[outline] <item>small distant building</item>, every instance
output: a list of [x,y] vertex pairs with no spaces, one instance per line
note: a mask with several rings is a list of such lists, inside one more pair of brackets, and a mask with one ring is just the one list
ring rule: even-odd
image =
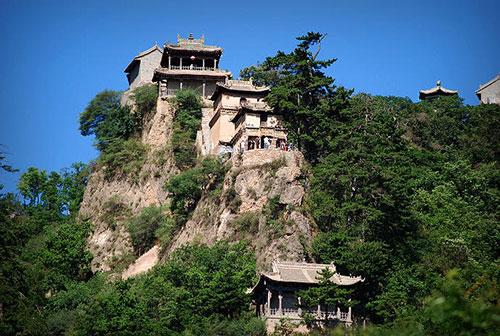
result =
[[152,83],[153,76],[155,69],[159,67],[161,58],[162,58],[163,50],[157,45],[153,45],[152,47],[138,54],[127,66],[124,71],[126,73],[130,89],[133,89],[139,86],[146,84]]
[[340,307],[330,308],[327,313],[322,306],[310,307],[304,307],[298,292],[318,285],[319,281],[318,278],[321,271],[327,268],[334,274],[330,280],[338,286],[352,286],[365,280],[360,277],[345,276],[336,273],[336,267],[332,264],[321,264],[293,262],[273,262],[272,268],[272,272],[265,272],[261,273],[257,284],[250,290],[256,310],[256,314],[265,320],[269,330],[273,330],[275,325],[284,317],[297,324],[302,321],[302,315],[305,311],[320,320],[325,320],[328,314],[328,320],[340,322],[350,325],[352,322],[352,312],[350,307],[345,311],[341,311]]
[[420,90],[419,92],[419,96],[420,100],[427,100],[432,99],[436,97],[443,96],[448,96],[457,95],[459,91],[447,89],[441,86],[441,81],[438,80],[435,87],[432,88],[427,90]]
[[191,33],[188,38],[182,38],[178,35],[177,44],[165,44],[162,58],[159,67],[155,70],[153,78],[154,82],[159,82],[159,87],[160,97],[164,99],[169,96],[174,95],[177,90],[188,88],[198,91],[203,97],[207,98],[213,95],[217,82],[224,82],[231,77],[231,72],[219,69],[219,61],[224,49],[217,46],[206,45],[203,35],[200,39],[195,39]]
[[475,92],[481,104],[500,104],[500,73],[497,76],[484,84],[480,85],[479,89]]
[[209,122],[210,132],[211,154],[219,154],[232,151],[233,145],[231,142],[235,134],[235,127],[234,118],[245,106],[259,103],[269,109],[263,100],[270,90],[268,87],[260,87],[253,85],[252,81],[238,80],[228,80],[224,83],[222,82],[216,83],[215,89],[210,99],[214,101],[214,110]]

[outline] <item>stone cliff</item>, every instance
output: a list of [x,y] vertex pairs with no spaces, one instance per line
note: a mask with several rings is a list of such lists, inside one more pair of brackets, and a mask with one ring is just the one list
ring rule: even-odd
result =
[[[231,158],[231,166],[224,179],[224,184],[219,195],[204,195],[198,203],[190,219],[175,235],[170,244],[161,254],[164,258],[177,248],[187,243],[205,243],[210,244],[222,239],[232,241],[245,239],[255,251],[259,270],[268,268],[273,260],[304,260],[315,229],[301,207],[307,187],[307,176],[302,155],[296,151],[288,152],[276,150],[252,150]],[[147,157],[137,180],[124,177],[106,178],[102,168],[97,166],[90,178],[80,210],[80,218],[91,220],[94,229],[87,244],[94,257],[92,264],[93,271],[109,271],[122,260],[132,255],[130,237],[124,224],[126,219],[139,213],[146,206],[168,204],[168,194],[163,188],[166,181],[178,172],[170,149],[171,128],[174,112],[168,101],[159,99],[156,111],[145,124],[141,136],[141,141],[148,146]],[[139,258],[130,268],[127,274],[135,273],[135,269],[147,269],[156,263],[158,250],[155,246],[154,258]],[[148,266],[141,265],[141,260],[148,259]],[[113,219],[108,215],[110,207],[113,211]],[[204,121],[208,109],[204,107]]]

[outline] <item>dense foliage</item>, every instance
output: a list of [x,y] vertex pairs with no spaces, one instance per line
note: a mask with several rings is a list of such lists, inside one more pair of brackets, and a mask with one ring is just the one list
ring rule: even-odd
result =
[[[298,47],[290,53],[279,52],[261,64],[242,70],[243,77],[253,77],[255,82],[272,86],[268,101],[275,110],[284,114],[291,138],[303,152],[311,165],[308,195],[302,210],[308,212],[319,230],[307,252],[311,261],[327,263],[334,262],[339,273],[363,276],[364,282],[348,290],[331,283],[329,271],[322,272],[319,286],[301,293],[305,308],[321,303],[325,309],[352,306],[356,319],[354,328],[311,332],[320,335],[495,335],[500,333],[499,274],[499,149],[500,107],[496,105],[464,106],[459,97],[443,97],[415,103],[405,98],[357,94],[336,85],[323,71],[335,61],[317,59],[324,35],[311,33],[299,38]],[[21,176],[18,186],[21,200],[9,193],[0,197],[0,335],[265,335],[264,324],[248,310],[250,299],[245,290],[255,283],[255,256],[241,243],[218,242],[212,247],[197,245],[181,248],[149,273],[124,281],[102,274],[91,274],[86,241],[92,224],[75,220],[89,173],[84,164],[77,164],[59,173],[30,168]],[[170,207],[150,207],[135,217],[118,196],[103,205],[102,219],[112,229],[118,218],[126,221],[137,256],[158,242],[167,247],[174,233],[188,220],[202,196],[231,198],[232,210],[240,205],[233,188],[221,193],[227,167],[216,158],[194,159],[194,142],[201,118],[201,100],[195,93],[182,89],[173,100],[176,105],[172,146],[177,166],[183,170],[164,185],[170,196]],[[106,91],[97,95],[81,115],[80,129],[84,135],[94,134],[101,153],[100,162],[127,177],[136,178],[147,150],[136,137],[158,97],[153,85],[134,90],[135,109],[121,106],[117,92]],[[283,206],[272,197],[263,209],[271,235],[283,230]],[[251,234],[259,228],[259,213],[248,213],[229,223],[236,229]],[[13,171],[4,154],[0,152],[0,170]],[[290,328],[285,323],[277,333],[291,335]],[[263,168],[273,170],[281,164],[277,162]],[[357,328],[367,321],[368,328]]]
[[184,89],[178,91],[171,101],[175,107],[175,112],[172,137],[172,148],[176,165],[181,169],[185,169],[194,166],[196,162],[196,152],[195,143],[197,131],[201,127],[202,107],[202,99],[196,91],[189,89]]
[[219,188],[223,180],[227,167],[218,158],[206,157],[194,167],[180,173],[172,178],[166,183],[165,188],[170,194],[171,202],[170,208],[178,226],[184,224],[196,206],[203,193],[209,192]]
[[145,85],[134,89],[130,94],[131,104],[122,105],[120,101],[122,96],[121,92],[106,90],[96,95],[80,115],[80,129],[82,136],[95,135],[95,145],[101,152],[98,162],[104,166],[106,179],[118,175],[126,176],[137,182],[138,174],[144,163],[147,148],[138,138],[145,122],[155,108],[158,95],[156,85]]
[[[499,329],[498,289],[497,285],[500,230],[498,225],[499,183],[498,155],[500,107],[496,105],[464,106],[459,97],[443,97],[414,104],[408,99],[360,94],[350,98],[345,90],[332,88],[333,79],[324,75],[320,69],[331,64],[331,59],[321,63],[309,48],[321,42],[323,35],[311,33],[300,38],[298,47],[290,54],[280,52],[260,65],[244,69],[243,74],[272,87],[268,101],[274,108],[285,113],[288,124],[308,159],[313,164],[311,186],[306,205],[321,231],[312,244],[311,256],[318,262],[335,262],[340,273],[360,275],[366,278],[353,295],[358,304],[354,306],[354,314],[388,326],[371,330],[375,334],[403,333],[403,329],[410,334],[495,334]],[[310,138],[299,133],[298,129],[306,129]],[[316,117],[314,127],[308,125],[309,119]],[[332,90],[337,92],[337,98],[332,98]],[[455,274],[452,280],[446,277],[450,274]],[[482,295],[470,295],[477,291]]]

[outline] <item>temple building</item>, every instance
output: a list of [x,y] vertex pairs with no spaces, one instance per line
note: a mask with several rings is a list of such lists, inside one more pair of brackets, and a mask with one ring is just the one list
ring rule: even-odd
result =
[[480,85],[479,89],[475,91],[476,94],[481,104],[500,104],[500,74],[494,78],[484,84]]
[[160,62],[162,57],[163,51],[159,46],[155,44],[150,48],[140,53],[136,56],[132,60],[125,69],[124,72],[126,73],[130,89],[133,89],[139,86],[146,84],[152,83],[154,71],[160,66]]
[[231,72],[219,69],[219,61],[223,52],[222,48],[216,46],[206,45],[203,35],[200,39],[195,39],[191,33],[188,38],[182,38],[178,35],[177,44],[165,44],[160,66],[154,71],[153,81],[159,82],[159,87],[160,97],[164,99],[169,96],[174,95],[177,90],[188,88],[196,90],[205,98],[212,96],[216,88],[216,82],[224,82],[231,77]]
[[242,101],[241,106],[238,112],[231,120],[235,126],[234,134],[230,141],[231,146],[236,150],[243,152],[247,150],[258,149],[285,149],[287,144],[287,135],[286,130],[283,125],[283,116],[279,114],[274,113],[272,109],[264,102],[254,102]]
[[432,99],[436,97],[443,96],[448,96],[457,95],[459,91],[447,89],[441,86],[441,81],[438,80],[435,87],[432,88],[427,90],[420,90],[419,92],[419,96],[420,100],[427,100]]
[[[260,87],[253,85],[252,81],[238,80],[228,80],[225,82],[216,83],[215,90],[211,97],[214,102],[214,110],[209,122],[210,132],[211,154],[220,154],[233,151],[234,142],[232,142],[235,135],[236,116],[241,116],[241,112],[252,106],[259,106],[266,111],[270,113],[270,108],[262,101],[269,91],[269,87]],[[260,123],[258,123],[254,126],[259,127]],[[256,111],[257,114],[261,112]]]
[[327,268],[335,274],[331,277],[331,281],[339,286],[352,286],[365,280],[360,277],[345,276],[337,273],[334,264],[320,264],[293,262],[273,262],[272,268],[272,272],[265,272],[261,273],[258,283],[250,290],[256,310],[257,315],[265,319],[269,329],[274,329],[274,325],[282,318],[286,318],[297,324],[301,323],[303,313],[306,312],[314,316],[319,321],[327,319],[336,322],[340,322],[350,325],[352,322],[352,312],[350,306],[346,311],[342,311],[340,307],[330,308],[326,311],[320,306],[304,308],[301,297],[297,295],[298,292],[315,286],[319,284],[318,275],[323,269]]

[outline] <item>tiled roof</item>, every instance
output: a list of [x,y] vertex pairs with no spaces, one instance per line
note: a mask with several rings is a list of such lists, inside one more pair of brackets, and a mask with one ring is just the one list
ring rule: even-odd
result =
[[192,32],[188,38],[181,38],[178,34],[177,40],[177,44],[171,44],[167,43],[164,47],[170,50],[187,50],[198,51],[213,52],[222,53],[223,49],[221,47],[209,45],[205,45],[205,40],[203,36],[199,39],[194,39]]
[[337,285],[344,285],[346,286],[365,281],[360,277],[346,276],[336,273],[336,267],[332,264],[322,264],[291,262],[273,262],[273,271],[261,273],[261,275],[269,279],[279,282],[314,284],[319,283],[318,277],[320,272],[326,268],[335,273],[330,280]]
[[459,91],[447,89],[441,86],[441,82],[437,80],[436,86],[430,89],[426,90],[420,90],[419,93],[419,98],[422,99],[429,95],[438,95],[436,94],[451,95],[459,93],[457,92]]
[[224,83],[220,82],[216,84],[216,88],[211,98],[209,99],[215,100],[217,96],[220,92],[225,90],[229,91],[240,92],[250,92],[266,94],[270,91],[270,87],[261,87],[253,85],[252,81],[240,80],[228,80]]
[[231,72],[224,70],[219,69],[213,70],[177,70],[160,67],[160,68],[155,69],[154,75],[153,77],[153,81],[158,80],[158,77],[161,77],[161,75],[182,76],[199,76],[214,77],[223,79],[231,76]]

